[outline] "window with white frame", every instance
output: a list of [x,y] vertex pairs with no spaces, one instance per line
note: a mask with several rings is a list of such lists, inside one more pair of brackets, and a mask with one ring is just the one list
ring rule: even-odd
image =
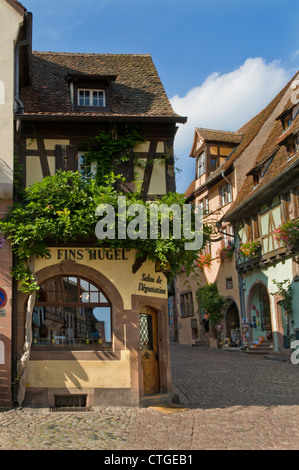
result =
[[87,161],[87,158],[86,153],[82,152],[81,151],[78,155],[78,170],[82,177],[87,180],[95,179],[97,170],[97,163],[96,161],[90,162]]
[[232,201],[231,186],[228,182],[226,185],[221,188],[221,199],[222,205],[225,205],[231,202]]
[[202,152],[199,156],[197,160],[197,178],[198,178],[205,173],[205,152]]
[[80,106],[93,107],[104,107],[106,106],[105,101],[105,90],[85,89],[78,89],[78,105]]
[[204,198],[200,200],[198,204],[199,206],[202,211],[203,215],[204,216],[208,215],[209,211],[209,202],[208,197],[204,197]]

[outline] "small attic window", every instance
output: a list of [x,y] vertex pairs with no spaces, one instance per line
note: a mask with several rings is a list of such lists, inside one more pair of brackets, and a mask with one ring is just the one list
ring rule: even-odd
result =
[[78,105],[80,106],[93,107],[105,107],[106,105],[105,100],[106,102],[105,95],[105,90],[85,89],[80,89],[82,88],[78,89]]
[[247,173],[247,176],[251,175],[253,179],[253,187],[256,187],[260,182],[262,178],[264,171],[264,166],[262,165],[257,165]]
[[261,179],[261,169],[258,169],[258,170],[254,172],[252,176],[253,176],[253,182],[254,186],[257,186],[259,183]]
[[289,113],[282,118],[283,129],[286,130],[292,123],[293,122],[292,115],[293,114]]
[[71,100],[72,104],[72,109],[85,112],[111,112],[110,105],[111,83],[115,81],[117,77],[116,75],[93,75],[72,73],[66,76],[66,79],[69,83]]
[[288,154],[288,158],[291,158],[296,152],[296,140],[294,137],[288,141],[286,145],[287,152]]

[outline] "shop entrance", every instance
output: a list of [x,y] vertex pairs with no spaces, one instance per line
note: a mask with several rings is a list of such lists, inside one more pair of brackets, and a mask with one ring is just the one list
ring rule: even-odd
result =
[[227,309],[225,317],[226,325],[226,335],[232,345],[237,345],[240,340],[240,325],[238,309],[236,303],[232,300],[230,304]]
[[251,324],[253,335],[253,340],[257,340],[259,336],[265,337],[266,340],[272,340],[272,332],[271,317],[270,302],[268,293],[265,286],[262,284],[257,284],[252,292],[250,309],[251,311]]
[[139,316],[140,332],[141,363],[143,371],[144,395],[148,395],[160,392],[159,369],[158,340],[157,339],[157,316],[156,311],[147,307],[141,309]]

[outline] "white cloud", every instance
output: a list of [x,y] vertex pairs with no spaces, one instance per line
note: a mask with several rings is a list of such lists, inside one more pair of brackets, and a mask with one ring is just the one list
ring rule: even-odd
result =
[[[278,61],[267,63],[261,58],[249,58],[237,69],[229,73],[221,75],[216,72],[207,77],[203,84],[190,90],[184,97],[176,95],[170,100],[175,112],[182,116],[187,116],[189,121],[184,125],[180,125],[175,140],[175,154],[179,160],[178,167],[190,168],[193,159],[188,158],[192,144],[195,127],[203,127],[215,129],[236,131],[266,106],[271,100],[284,86],[290,78],[287,71],[280,66]],[[185,181],[185,187],[177,189],[183,192],[194,177],[194,171],[180,179]],[[185,165],[182,166],[182,157]]]

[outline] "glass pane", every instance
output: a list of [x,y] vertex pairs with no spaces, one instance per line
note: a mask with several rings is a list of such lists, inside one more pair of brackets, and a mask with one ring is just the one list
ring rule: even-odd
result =
[[103,107],[104,105],[104,96],[103,92],[99,92],[98,102],[98,106],[99,106]]
[[100,303],[108,303],[108,301],[106,297],[105,297],[103,293],[100,293]]
[[140,349],[143,350],[153,350],[153,334],[152,319],[152,315],[142,314],[140,316]]
[[90,287],[90,291],[97,292],[98,292],[98,288],[94,285],[90,283],[89,285]]
[[85,302],[90,302],[90,295],[87,291],[87,293],[85,292],[81,294],[81,301],[87,303]]
[[98,293],[96,292],[90,292],[90,300],[88,300],[92,303],[98,303],[99,299],[98,298]]
[[111,346],[111,311],[110,307],[83,308],[73,307],[38,307],[34,309],[32,326],[33,328],[33,347],[54,346],[86,347],[102,345],[103,346]]

